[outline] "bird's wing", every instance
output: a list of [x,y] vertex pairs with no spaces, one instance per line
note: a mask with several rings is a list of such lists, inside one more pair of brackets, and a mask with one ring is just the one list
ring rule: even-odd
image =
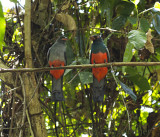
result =
[[65,63],[66,66],[67,64],[67,59],[66,50],[64,53]]
[[92,50],[90,50],[89,56],[90,64],[92,64],[91,60],[92,58]]
[[49,61],[50,52],[51,48],[50,47],[47,53],[47,61]]
[[110,54],[108,48],[106,46],[106,50],[108,62],[110,62]]

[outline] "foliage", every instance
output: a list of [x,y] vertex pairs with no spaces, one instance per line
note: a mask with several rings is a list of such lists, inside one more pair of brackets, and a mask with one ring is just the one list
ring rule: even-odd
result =
[[0,1],[0,25],[1,23],[0,28],[0,48],[1,50],[4,43],[3,40],[5,32],[5,25],[6,27],[5,19],[3,13],[2,5]]
[[[116,72],[112,75],[110,71],[106,77],[105,94],[104,102],[95,104],[92,100],[92,74],[90,69],[72,69],[65,70],[63,86],[65,98],[65,102],[50,102],[51,90],[51,79],[49,72],[41,73],[36,73],[37,82],[40,90],[40,101],[45,119],[48,136],[81,136],[86,133],[89,136],[110,136],[114,137],[126,135],[130,137],[139,136],[159,136],[159,127],[160,113],[159,108],[160,86],[159,82],[160,78],[160,66],[138,66],[130,67],[115,67],[110,70]],[[64,33],[69,39],[67,43],[67,65],[89,64],[89,53],[91,46],[89,36],[100,33],[105,41],[111,55],[111,62],[117,62],[121,61],[126,62],[134,61],[139,62],[146,61],[144,62],[160,61],[159,35],[160,33],[160,3],[148,0],[82,0],[76,1],[54,0],[47,5],[42,4],[44,9],[39,8],[39,0],[35,0],[32,4],[32,54],[35,67],[48,66],[47,57],[47,52],[50,46],[54,43],[58,36]],[[17,4],[14,10],[11,9],[4,13],[0,3],[0,47],[1,49],[0,54],[2,62],[11,68],[21,68],[25,66],[24,49],[23,11],[18,0],[11,0]],[[19,91],[17,96],[11,93],[4,94],[6,92],[4,89],[1,103],[3,114],[0,115],[3,119],[3,127],[10,128],[10,118],[14,119],[14,125],[16,126],[18,122],[18,118],[21,117],[23,99],[21,100],[23,96]],[[10,114],[11,106],[16,103],[15,115]],[[29,124],[24,125],[26,137],[28,130]],[[8,134],[9,130],[3,130],[3,134]],[[148,38],[147,33],[151,32]],[[18,130],[13,131],[18,133]]]

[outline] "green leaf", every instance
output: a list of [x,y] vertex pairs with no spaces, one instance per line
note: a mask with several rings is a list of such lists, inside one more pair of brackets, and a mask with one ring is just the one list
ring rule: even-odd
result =
[[120,28],[122,27],[125,25],[127,18],[128,17],[123,16],[118,16],[117,18],[113,20],[112,25],[112,29],[118,30],[122,29]]
[[127,78],[130,80],[139,87],[142,91],[147,90],[151,89],[150,88],[150,86],[147,79],[142,76],[137,74],[137,75],[129,77]]
[[150,26],[150,25],[146,19],[145,18],[141,18],[140,21],[140,25],[141,31],[142,29],[145,33],[149,31],[148,30]]
[[133,56],[132,49],[133,51],[134,45],[132,43],[128,42],[126,46],[126,47],[123,58],[123,62],[130,62]]
[[153,21],[152,21],[156,31],[157,31],[158,34],[160,34],[160,15],[156,14],[154,14],[153,17]]
[[137,17],[128,17],[129,22],[133,25],[137,23]]
[[86,72],[84,71],[79,73],[80,80],[82,84],[86,84],[93,83],[93,76],[91,72]]
[[15,0],[9,0],[12,2],[17,3],[19,1]]
[[3,10],[1,2],[0,3],[0,48],[1,50],[4,44],[4,40],[5,30],[6,24],[5,19],[3,14]]
[[137,97],[134,93],[131,88],[130,88],[119,80],[118,81],[119,83],[125,92],[129,94],[134,101],[138,100],[137,99]]
[[134,45],[134,46],[137,50],[143,48],[147,40],[147,38],[145,32],[140,30],[133,30],[129,32],[128,37],[130,43]]
[[[123,58],[123,62],[130,62],[133,56],[133,52],[132,51],[134,47],[134,45],[129,42],[128,42],[126,46],[126,47]],[[126,66],[123,66],[122,69],[123,74],[125,72]]]
[[111,24],[111,20],[113,15],[113,9],[115,2],[115,0],[100,0],[100,5],[101,13],[104,15],[106,15],[107,24],[110,28]]
[[131,2],[125,1],[121,1],[116,8],[117,9],[117,13],[126,17],[130,16],[131,13],[134,9],[135,5]]
[[139,87],[142,91],[147,90],[151,89],[150,88],[150,86],[147,79],[144,77],[138,74],[137,70],[135,68],[131,67],[128,67],[125,69],[128,75],[127,78],[130,80]]
[[137,75],[137,70],[134,69],[136,68],[131,67],[127,66],[129,67],[126,67],[126,73],[130,75],[128,76],[133,76]]
[[66,49],[67,63],[67,64],[71,64],[75,58],[74,52],[72,46],[73,43],[71,41],[67,41],[66,45],[67,45]]

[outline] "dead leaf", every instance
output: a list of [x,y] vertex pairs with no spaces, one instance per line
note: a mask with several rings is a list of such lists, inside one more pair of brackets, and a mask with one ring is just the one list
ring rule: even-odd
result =
[[63,23],[68,29],[69,30],[76,30],[76,23],[72,16],[71,16],[67,14],[62,13],[58,13],[56,16],[56,20],[58,20],[58,21]]
[[66,1],[65,3],[64,1],[64,4],[61,9],[62,11],[68,9],[70,5],[70,1]]
[[153,38],[151,32],[150,28],[146,34],[147,36],[147,42],[145,44],[145,48],[147,49],[152,53],[154,53],[154,47],[151,40]]

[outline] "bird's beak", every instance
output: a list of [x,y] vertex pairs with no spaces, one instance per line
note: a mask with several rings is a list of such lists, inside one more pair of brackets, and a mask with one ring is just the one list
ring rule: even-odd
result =
[[94,41],[92,40],[95,40],[95,38],[96,37],[92,36],[91,35],[90,40]]
[[65,38],[62,38],[63,41],[67,41],[69,39]]

